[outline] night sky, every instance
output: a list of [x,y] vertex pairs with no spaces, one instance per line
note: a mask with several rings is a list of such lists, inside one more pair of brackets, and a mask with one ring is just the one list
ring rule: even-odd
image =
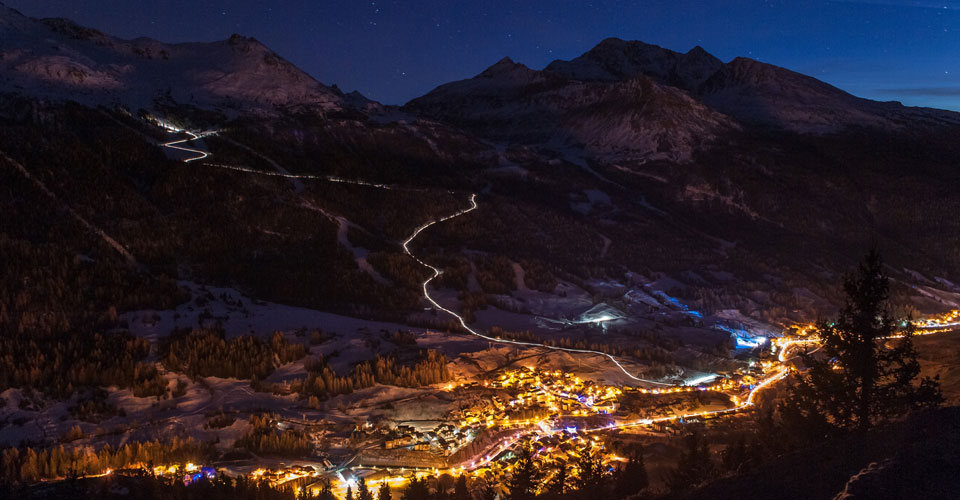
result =
[[506,55],[539,70],[552,60],[574,58],[607,37],[640,40],[684,52],[698,44],[724,61],[740,55],[783,66],[819,78],[862,97],[960,110],[960,0],[928,1],[814,1],[662,0],[640,1],[505,0],[330,1],[304,0],[265,1],[261,0],[3,0],[5,4],[33,17],[65,17],[123,38],[147,36],[167,42],[220,40],[235,32],[255,37],[324,83],[337,85],[345,91],[358,90],[372,99],[391,104],[402,103],[444,82],[471,77]]

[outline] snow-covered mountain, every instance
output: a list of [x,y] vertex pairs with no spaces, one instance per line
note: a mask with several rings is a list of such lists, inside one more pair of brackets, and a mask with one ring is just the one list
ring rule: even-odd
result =
[[615,38],[608,38],[589,51],[570,61],[556,60],[549,64],[545,69],[575,79],[589,81],[615,81],[633,78],[641,75],[650,77],[660,83],[695,92],[703,82],[723,66],[721,61],[698,46],[683,54],[653,45],[635,41],[630,42]]
[[[933,109],[905,107],[895,102],[878,102],[859,98],[813,78],[780,67],[741,57],[725,64],[698,46],[684,54],[641,42],[609,38],[572,61],[555,60],[540,72],[519,66],[506,59],[472,79],[443,85],[408,104],[409,108],[443,120],[469,126],[495,137],[504,135],[511,125],[543,133],[553,122],[557,135],[565,133],[589,146],[605,150],[608,146],[640,152],[675,150],[680,158],[688,156],[691,136],[709,144],[735,122],[800,133],[832,133],[852,128],[898,129],[925,125],[960,124],[960,114]],[[587,116],[590,110],[604,109],[604,116]],[[641,96],[628,90],[642,87],[649,91]],[[539,124],[525,119],[543,113]],[[620,99],[619,106],[609,106],[611,99]],[[597,127],[596,121],[605,121],[607,126]],[[647,78],[649,84],[637,84]]]
[[[358,314],[423,315],[419,272],[397,243],[426,221],[465,207],[468,193],[477,193],[478,212],[424,234],[424,251],[446,271],[442,289],[500,294],[510,286],[551,294],[568,275],[605,295],[642,274],[664,284],[671,301],[704,310],[734,310],[765,321],[796,320],[829,300],[832,284],[866,245],[885,245],[893,265],[924,272],[925,287],[959,282],[960,213],[958,139],[958,114],[863,100],[807,76],[744,58],[724,63],[697,47],[685,53],[611,38],[579,57],[535,70],[505,58],[473,78],[443,85],[397,110],[321,84],[255,40],[239,36],[213,43],[164,44],[150,39],[122,40],[62,19],[35,20],[0,6],[0,152],[24,169],[0,168],[0,212],[14,224],[0,225],[0,244],[14,240],[22,261],[61,232],[71,241],[56,253],[80,265],[103,256],[90,251],[85,231],[61,229],[62,211],[49,204],[50,192],[159,274],[183,269],[188,278],[250,289],[260,299]],[[195,143],[214,157],[183,166],[156,142],[164,134],[137,116],[142,107],[176,123],[217,128],[220,134]],[[294,182],[258,174],[276,171],[412,187],[385,191],[348,183]],[[918,289],[923,307],[938,308],[957,298]],[[49,274],[45,261],[29,256],[38,277]],[[17,171],[28,171],[47,187],[41,190]],[[84,105],[121,104],[128,109],[95,109]],[[504,276],[504,282],[477,279],[479,275]]]
[[[445,84],[405,105],[405,120],[425,117],[445,125],[460,126],[482,137],[496,141],[560,149],[577,148],[598,158],[688,161],[696,153],[732,133],[753,126],[804,133],[825,134],[853,128],[911,129],[919,126],[960,123],[960,114],[861,99],[811,77],[750,59],[736,58],[726,64],[697,46],[684,54],[641,42],[609,38],[572,61],[554,61],[542,70],[534,70],[505,58],[472,79]],[[32,19],[0,4],[0,92],[50,99],[68,99],[87,104],[119,104],[131,109],[185,105],[237,114],[306,109],[322,113],[346,109],[358,110],[382,117],[394,117],[393,109],[320,83],[254,39],[236,35],[219,42],[167,44],[147,38],[122,40],[64,19]]]
[[695,150],[737,127],[733,120],[704,106],[682,90],[662,84],[638,72],[618,78],[594,68],[587,70],[597,78],[575,79],[566,74],[550,70],[536,71],[505,58],[474,78],[442,85],[430,93],[407,104],[405,109],[470,129],[483,136],[502,141],[556,147],[582,147],[589,153],[600,156],[664,158],[680,161],[688,160]]
[[167,44],[147,38],[122,40],[64,19],[32,19],[0,4],[0,90],[45,98],[67,98],[91,104],[116,103],[132,108],[149,107],[158,100],[204,107],[267,111],[277,107],[305,107],[326,111],[365,101],[362,97],[345,95],[335,88],[325,86],[254,39],[236,35],[222,42]]
[[921,125],[952,124],[960,123],[960,114],[928,108],[907,107],[895,102],[879,102],[857,97],[814,78],[776,66],[741,57],[723,65],[697,88],[696,92],[703,102],[720,111],[745,121],[775,126],[792,131],[811,133],[829,133],[852,127],[892,129]]

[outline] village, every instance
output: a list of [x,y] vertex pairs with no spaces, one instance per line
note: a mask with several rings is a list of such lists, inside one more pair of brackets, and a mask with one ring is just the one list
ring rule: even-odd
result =
[[[356,425],[350,436],[357,452],[337,465],[326,458],[253,470],[252,475],[276,485],[286,485],[318,491],[328,485],[340,496],[363,480],[370,486],[386,482],[392,487],[401,487],[413,477],[465,476],[472,478],[492,478],[507,474],[517,459],[517,451],[525,446],[535,446],[539,459],[551,463],[574,463],[583,456],[599,459],[608,464],[623,460],[607,442],[608,436],[601,431],[621,426],[635,434],[666,435],[680,432],[684,425],[710,419],[713,412],[733,410],[740,403],[736,394],[751,387],[771,365],[758,363],[754,368],[736,376],[722,378],[707,386],[648,388],[609,385],[588,380],[570,373],[527,366],[502,370],[479,381],[445,384],[439,388],[444,392],[455,393],[472,402],[454,411],[443,422],[381,422],[375,425],[368,422]],[[700,417],[682,417],[692,414],[704,414]]]

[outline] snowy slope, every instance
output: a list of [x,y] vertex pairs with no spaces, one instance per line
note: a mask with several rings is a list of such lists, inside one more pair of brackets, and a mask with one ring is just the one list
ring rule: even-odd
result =
[[121,40],[63,19],[38,20],[24,16],[14,10],[0,5],[0,90],[45,98],[67,98],[90,104],[119,103],[135,109],[149,108],[156,100],[207,107],[268,111],[277,107],[300,106],[324,110],[338,109],[353,99],[318,82],[254,39],[235,35],[223,42],[166,44],[150,39]]
[[505,58],[473,79],[443,85],[426,95],[410,102],[407,107],[436,118],[473,128],[483,134],[501,139],[521,132],[520,142],[536,142],[559,138],[568,142],[581,143],[594,152],[659,154],[678,159],[688,158],[691,150],[714,141],[736,122],[801,133],[824,134],[852,128],[904,129],[960,123],[960,114],[941,110],[906,107],[894,102],[878,102],[856,97],[816,79],[783,68],[741,57],[725,64],[698,46],[684,54],[641,42],[609,38],[571,61],[556,60],[539,72]]
[[933,109],[905,107],[895,102],[880,102],[859,98],[814,78],[785,69],[746,58],[737,58],[725,64],[698,89],[702,100],[715,109],[747,121],[776,125],[793,131],[819,133],[833,132],[847,127],[898,128],[910,125],[960,123],[960,114]]
[[506,57],[472,79],[445,84],[426,95],[407,104],[406,109],[471,129],[486,137],[513,142],[557,147],[578,146],[595,155],[625,157],[664,157],[679,161],[688,160],[695,150],[736,127],[733,121],[701,104],[682,90],[660,84],[646,76],[638,75],[623,80],[603,81],[576,80],[549,70],[535,71]]
[[615,81],[634,78],[641,75],[650,77],[658,82],[688,90],[694,91],[708,78],[722,67],[722,62],[698,46],[683,54],[656,46],[637,41],[626,41],[615,38],[608,38],[584,54],[570,61],[556,60],[549,64],[546,69],[573,79],[592,81]]

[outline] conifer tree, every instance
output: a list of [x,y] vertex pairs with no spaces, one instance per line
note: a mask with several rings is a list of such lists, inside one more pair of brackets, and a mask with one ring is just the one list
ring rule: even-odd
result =
[[360,477],[358,484],[358,491],[357,500],[373,500],[373,494],[369,489],[364,479]]
[[466,476],[461,473],[458,477],[455,484],[454,491],[453,500],[471,500],[471,496],[467,486]]
[[615,477],[615,490],[617,498],[622,498],[633,495],[640,492],[648,486],[649,482],[644,460],[642,448],[638,447],[632,450],[626,464],[618,468]]
[[390,487],[387,481],[383,481],[378,491],[378,496],[377,500],[391,500],[392,496]]
[[560,496],[562,496],[566,494],[569,488],[570,477],[569,476],[569,466],[566,462],[561,460],[557,466],[557,470],[549,484],[548,489],[551,493]]
[[414,477],[410,481],[407,487],[404,491],[403,500],[428,500],[430,496],[429,486],[425,477],[420,478]]
[[707,444],[700,432],[693,432],[684,437],[684,448],[676,468],[668,474],[666,481],[669,488],[673,491],[683,491],[695,487],[708,481],[716,476],[717,470]]
[[509,491],[507,498],[510,500],[530,500],[535,497],[538,483],[541,477],[541,475],[534,460],[533,453],[530,448],[524,448],[520,453],[517,461],[513,466],[512,474],[507,486]]
[[745,436],[741,435],[736,441],[725,449],[722,454],[722,464],[724,469],[730,472],[739,472],[749,459],[749,454]]
[[802,355],[807,369],[790,388],[788,396],[780,406],[781,413],[786,424],[813,437],[844,430],[867,429],[877,424],[903,415],[912,408],[939,406],[942,401],[938,378],[924,378],[916,383],[920,368],[912,339],[915,329],[909,318],[893,318],[889,304],[889,279],[884,271],[882,259],[877,251],[871,251],[863,259],[856,274],[847,278],[843,286],[847,299],[835,322],[819,322],[816,333],[821,340],[821,353]]
[[600,457],[594,457],[586,453],[582,453],[579,457],[576,463],[578,471],[577,477],[575,481],[575,487],[579,491],[582,498],[587,498],[593,494],[599,493],[607,489],[607,475]]

